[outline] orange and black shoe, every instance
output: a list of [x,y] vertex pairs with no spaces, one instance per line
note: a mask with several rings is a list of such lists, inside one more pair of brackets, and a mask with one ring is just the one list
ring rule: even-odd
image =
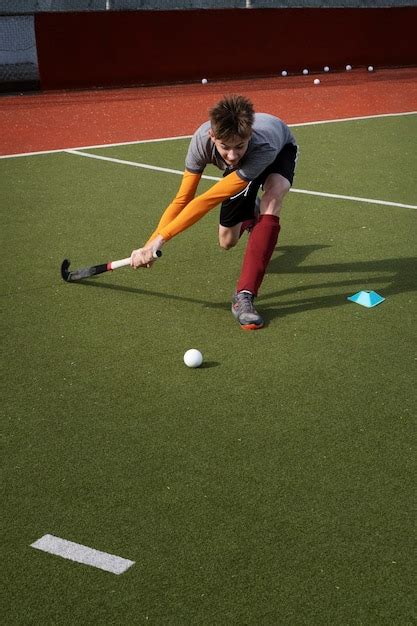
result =
[[240,324],[242,329],[247,330],[254,330],[262,328],[264,324],[264,320],[255,309],[253,304],[254,296],[250,291],[242,291],[237,293],[233,297],[231,311]]

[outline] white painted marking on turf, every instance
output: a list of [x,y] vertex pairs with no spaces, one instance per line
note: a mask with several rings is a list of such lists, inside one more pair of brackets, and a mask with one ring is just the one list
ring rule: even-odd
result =
[[100,149],[110,147],[115,147],[159,142],[172,141],[191,138],[193,135],[182,135],[184,136],[179,136],[160,138],[122,142],[86,146],[82,146],[67,148],[63,148],[50,150],[21,153],[6,155],[0,155],[0,159],[14,158],[21,157],[30,156],[45,155],[66,152],[66,151],[75,150]]
[[[50,150],[29,152],[5,155],[0,155],[0,159],[14,158],[30,156],[34,156],[51,154],[73,150],[83,150],[132,145],[168,141],[172,141],[191,138],[193,135],[183,135],[179,136],[132,141],[107,144],[100,144],[85,146],[80,146]],[[288,127],[294,127],[345,122],[360,120],[364,120],[387,117],[394,117],[412,115],[416,115],[417,111],[411,111],[407,112],[395,113],[378,114],[366,116],[359,116],[355,117],[324,120],[289,124]]]
[[[185,171],[145,164],[131,161],[102,156],[103,155],[95,155],[73,149],[64,151],[67,153],[90,158],[95,159],[132,166],[140,168],[169,173],[180,175],[182,176]],[[221,178],[203,175],[202,178],[217,181]]]
[[73,561],[98,568],[115,574],[120,575],[132,566],[136,562],[107,553],[48,534],[33,543],[31,547]]
[[0,159],[12,158],[30,156],[44,155],[58,153],[73,150],[102,149],[101,148],[124,146],[146,143],[152,143],[192,138],[192,135],[182,135],[184,136],[179,136],[160,138],[122,142],[85,146],[81,146],[69,148],[63,148],[50,150],[20,153],[0,156]]
[[345,199],[351,201],[382,205],[386,206],[390,206],[406,208],[411,209],[417,209],[417,205],[411,205],[376,199],[372,199],[360,197],[351,196],[328,193],[297,189],[291,187],[290,191],[297,193],[326,197],[328,198]]
[[[413,209],[417,209],[417,205],[411,205],[382,200],[336,194],[291,188],[290,191],[297,193],[319,196],[328,198],[343,199],[351,201],[390,206]],[[159,171],[183,176],[183,171],[168,168],[164,168],[157,166],[153,166],[136,162],[90,154],[85,152],[80,152],[76,150],[66,150],[67,153],[73,154],[94,159],[102,160],[146,169]],[[202,179],[217,181],[221,180],[223,178],[204,175],[202,175]]]
[[340,118],[327,120],[321,120],[309,122],[291,124],[287,125],[291,127],[296,127],[314,125],[327,124],[334,123],[355,121],[389,117],[395,117],[409,115],[416,115],[417,111],[412,111],[408,112],[400,113],[395,113],[377,114],[366,116],[360,116],[344,118]]

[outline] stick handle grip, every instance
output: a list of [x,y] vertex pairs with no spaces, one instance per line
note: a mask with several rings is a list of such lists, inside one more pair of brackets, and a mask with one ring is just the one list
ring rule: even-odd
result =
[[[111,262],[108,265],[108,269],[114,270],[122,267],[129,266],[130,264],[130,257],[127,258]],[[157,250],[153,252],[153,258],[156,259],[161,257],[162,256],[162,252],[161,250]]]

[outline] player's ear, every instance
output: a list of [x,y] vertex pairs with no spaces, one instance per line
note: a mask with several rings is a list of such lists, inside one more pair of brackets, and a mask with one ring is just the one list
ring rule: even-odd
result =
[[208,133],[210,137],[213,142],[217,139],[216,138],[212,129],[211,127],[208,132]]

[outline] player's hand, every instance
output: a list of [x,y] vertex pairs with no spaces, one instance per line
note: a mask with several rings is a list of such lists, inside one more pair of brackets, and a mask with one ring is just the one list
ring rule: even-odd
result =
[[130,263],[132,268],[136,269],[139,267],[143,267],[147,268],[151,267],[155,260],[153,255],[154,249],[150,247],[149,248],[143,247],[145,248],[140,248],[132,252],[131,257]]

